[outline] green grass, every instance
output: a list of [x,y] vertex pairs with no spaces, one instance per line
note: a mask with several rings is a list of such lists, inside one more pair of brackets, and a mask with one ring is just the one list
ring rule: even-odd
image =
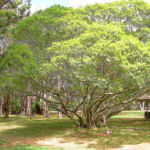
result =
[[48,147],[44,146],[31,146],[27,145],[25,146],[17,146],[10,148],[7,149],[12,150],[63,150],[63,148],[58,148],[50,147],[46,146]]
[[[41,140],[57,138],[63,138],[64,142],[73,142],[77,144],[81,144],[84,142],[88,143],[95,140],[98,142],[95,144],[89,144],[87,148],[107,149],[112,148],[119,148],[123,145],[131,145],[143,143],[150,143],[150,121],[146,121],[143,117],[144,117],[144,112],[138,111],[133,112],[133,111],[128,112],[126,111],[118,115],[114,116],[108,120],[108,124],[106,128],[101,128],[97,130],[78,129],[74,127],[72,122],[66,118],[62,119],[58,119],[55,117],[48,119],[44,119],[41,117],[35,117],[31,120],[27,117],[16,116],[12,116],[8,119],[4,119],[3,117],[0,117],[0,150],[4,149],[11,150],[62,150],[65,148],[55,148],[51,146],[38,146],[35,141]],[[105,133],[108,128],[112,130],[112,135],[106,135]]]
[[121,113],[112,117],[113,118],[143,118],[144,116],[144,111],[125,111]]
[[24,146],[15,146],[11,148],[6,148],[9,150],[63,150],[63,148],[58,148],[50,147],[46,146],[48,147],[44,146],[34,146],[26,145]]

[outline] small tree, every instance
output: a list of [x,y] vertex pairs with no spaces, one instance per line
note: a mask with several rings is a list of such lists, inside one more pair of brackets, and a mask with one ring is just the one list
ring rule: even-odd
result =
[[35,61],[34,63],[34,58],[31,51],[29,50],[27,46],[23,45],[15,44],[11,44],[7,49],[1,60],[0,58],[0,69],[1,67],[0,74],[0,94],[3,98],[5,111],[6,113],[6,118],[8,117],[9,109],[9,104],[11,97],[11,95],[18,95],[21,93],[27,93],[29,86],[28,82],[25,80],[28,72],[29,73],[31,77],[33,75],[31,71],[29,71],[34,69],[32,68],[36,68]]

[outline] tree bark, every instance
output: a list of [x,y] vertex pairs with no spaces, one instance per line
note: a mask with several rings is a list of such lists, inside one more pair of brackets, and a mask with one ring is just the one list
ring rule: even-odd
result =
[[5,118],[9,118],[9,108],[10,98],[10,94],[7,94],[4,98],[4,116]]
[[[61,107],[62,106],[58,105],[58,117],[60,120],[63,116],[61,110],[60,112]],[[58,75],[58,92],[60,92],[61,88],[61,82],[60,75]]]
[[141,110],[145,110],[145,102],[139,102],[139,105]]
[[44,112],[44,116],[45,118],[49,118],[49,113],[48,106],[46,102],[44,102],[44,106],[43,110]]
[[100,119],[101,125],[101,127],[105,127],[107,125],[106,122],[106,116],[104,114],[101,120]]
[[27,96],[22,96],[24,97],[20,97],[21,101],[21,113],[25,115],[27,115],[27,107],[28,103],[27,105],[28,101],[27,98],[28,100]]
[[4,114],[3,113],[3,96],[1,96],[0,107],[0,115]]
[[61,108],[59,104],[58,106],[58,117],[60,120],[63,116],[61,111],[60,110]]
[[27,114],[30,118],[30,120],[32,115],[31,108],[31,99],[28,95],[27,100]]

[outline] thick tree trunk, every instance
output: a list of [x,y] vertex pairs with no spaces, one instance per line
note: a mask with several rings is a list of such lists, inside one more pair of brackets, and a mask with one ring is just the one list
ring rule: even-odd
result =
[[31,108],[31,99],[28,95],[27,100],[27,114],[30,118],[30,120],[32,115]]
[[145,102],[139,102],[139,105],[141,110],[145,110]]
[[40,104],[40,98],[38,96],[36,99],[37,103],[38,102],[35,107],[36,111],[36,114],[41,114],[39,115],[43,114],[43,109]]
[[5,118],[9,118],[9,108],[10,98],[10,94],[7,94],[4,98],[4,116]]
[[44,102],[44,106],[43,110],[44,112],[44,116],[45,118],[49,118],[49,113],[48,106],[46,102]]
[[105,127],[107,125],[106,120],[106,116],[104,114],[101,120],[100,119],[101,127]]
[[90,121],[86,123],[86,127],[90,129],[93,128],[97,128],[97,126],[95,122],[91,121]]
[[20,98],[21,100],[21,113],[25,115],[27,115],[27,105],[28,101],[27,100],[27,96],[24,96]]
[[11,114],[16,114],[15,108],[13,103],[11,106]]

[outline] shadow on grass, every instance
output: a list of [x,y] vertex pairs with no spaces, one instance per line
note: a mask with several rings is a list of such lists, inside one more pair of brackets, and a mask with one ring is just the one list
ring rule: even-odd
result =
[[31,146],[27,145],[25,146],[16,146],[11,148],[11,147],[6,150],[64,150],[61,148],[57,148],[45,146]]
[[[14,117],[9,118],[11,119],[6,119],[0,118],[0,122],[1,129],[0,132],[0,136],[3,135],[7,135],[7,137],[18,137],[20,136],[26,138],[24,137],[31,138],[35,138],[55,136],[63,134],[65,130],[73,127],[73,124],[67,119],[61,119],[63,120],[56,119],[38,120],[33,119],[31,120],[25,117],[24,118]],[[7,125],[8,127],[9,128],[5,129]],[[4,125],[4,130],[2,129],[1,128],[3,128]],[[10,128],[14,127],[13,128],[13,129]],[[15,127],[16,125],[16,129]],[[2,123],[2,126],[1,125]]]
[[[48,120],[42,119],[40,117],[39,121],[36,117],[36,119],[31,119],[31,120],[26,117],[14,117],[14,116],[8,119],[5,119],[1,117],[0,120],[0,150],[3,148],[1,147],[6,147],[3,145],[7,145],[6,148],[6,149],[10,149],[7,147],[12,147],[16,145],[23,145],[23,144],[27,145],[30,144],[30,145],[34,144],[35,141],[39,139],[49,138],[59,136],[63,136],[64,132],[68,129],[72,128],[73,126],[73,124],[67,119],[60,119],[62,120],[56,119],[46,119]],[[22,147],[22,148],[19,146],[18,147],[11,148],[11,150],[21,149],[19,150],[26,149],[32,149],[36,150],[41,149],[47,150],[48,149],[52,150],[51,149],[50,147],[46,148],[47,147],[38,147],[40,148],[33,146]],[[61,148],[57,148],[55,149],[62,150]],[[1,140],[2,138],[3,140],[2,142]]]
[[145,119],[110,119],[108,122],[108,128],[112,130],[112,134],[107,136],[102,135],[97,137],[99,139],[97,145],[89,145],[89,147],[101,148],[105,149],[114,148],[122,148],[122,146],[127,145],[135,145],[145,143],[149,143],[150,145],[150,121],[146,121]]
[[[0,147],[2,147],[3,143],[3,141],[9,141],[9,143],[11,143],[7,145],[12,147],[11,150],[26,150],[30,149],[37,150],[41,149],[46,150],[47,150],[47,147],[44,147],[34,146],[34,142],[40,139],[51,138],[59,137],[60,138],[64,138],[65,142],[69,142],[71,141],[76,143],[80,143],[82,141],[92,141],[96,140],[98,142],[95,144],[89,144],[89,148],[105,149],[116,148],[120,148],[124,145],[134,145],[144,143],[149,143],[150,141],[150,121],[146,121],[143,119],[127,119],[115,118],[109,119],[108,124],[107,128],[105,128],[101,128],[97,130],[77,129],[76,129],[71,121],[67,119],[59,119],[61,120],[54,118],[45,120],[43,119],[34,119],[30,120],[26,117],[12,117],[9,119],[0,118]],[[106,131],[107,129],[108,128],[112,130],[112,134],[108,135],[106,135]],[[20,148],[20,145],[30,145],[32,146],[24,147]],[[1,139],[3,139],[2,143]],[[50,149],[51,150],[49,146],[48,149]],[[13,148],[15,145],[14,149]]]

